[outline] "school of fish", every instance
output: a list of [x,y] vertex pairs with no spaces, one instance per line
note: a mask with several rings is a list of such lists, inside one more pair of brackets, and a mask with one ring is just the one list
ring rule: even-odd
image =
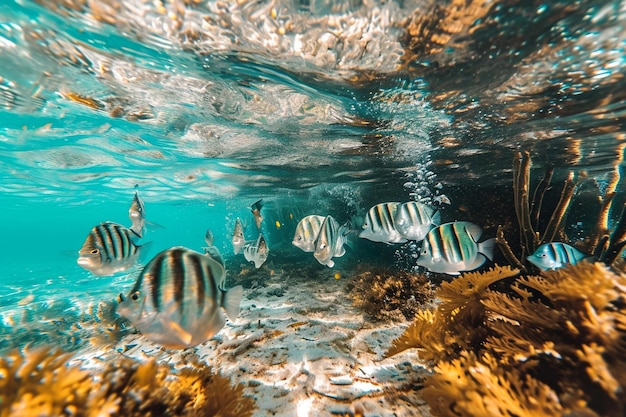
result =
[[[169,349],[182,349],[192,347],[207,341],[224,327],[227,319],[236,320],[244,289],[240,286],[226,288],[226,265],[220,250],[215,246],[212,230],[206,229],[203,253],[181,246],[175,246],[160,252],[143,267],[130,291],[119,295],[118,313],[132,323],[145,337]],[[301,218],[295,228],[292,245],[307,253],[312,253],[317,262],[330,268],[335,267],[335,259],[344,256],[350,238],[355,236],[388,245],[410,242],[422,242],[415,264],[432,272],[456,275],[479,268],[486,262],[493,260],[495,238],[481,240],[483,232],[480,226],[466,221],[455,221],[442,224],[440,212],[433,207],[415,201],[405,202],[385,202],[374,205],[364,214],[361,230],[352,230],[350,221],[342,225],[331,215],[310,214]],[[147,244],[141,243],[146,231],[145,205],[136,191],[129,210],[130,227],[106,220],[92,228],[79,251],[78,265],[96,275],[102,276],[111,275],[128,270],[138,264],[140,256]],[[262,199],[249,206],[257,231],[255,239],[245,240],[244,225],[240,218],[236,218],[231,239],[234,255],[242,254],[246,262],[253,263],[257,269],[264,265],[270,253],[267,241],[263,233]],[[543,271],[556,269],[585,259],[586,255],[565,243],[552,242],[541,245],[526,259]],[[275,227],[280,228],[281,224],[277,219]]]

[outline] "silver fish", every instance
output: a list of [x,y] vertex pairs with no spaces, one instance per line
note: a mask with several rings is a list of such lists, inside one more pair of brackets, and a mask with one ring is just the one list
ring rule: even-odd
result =
[[262,198],[251,205],[250,208],[253,214],[257,228],[260,232],[263,218],[261,214],[261,210],[263,206],[263,202]]
[[397,209],[394,219],[395,229],[399,232],[401,236],[409,240],[421,241],[432,228],[440,224],[440,213],[433,208],[424,204],[412,201],[400,205]]
[[459,275],[461,271],[470,271],[478,268],[488,259],[492,259],[495,242],[493,238],[477,244],[483,230],[478,226],[469,222],[460,221],[458,222],[446,223],[429,231],[423,242],[420,255],[416,263],[428,269],[433,272],[444,273],[451,275]]
[[390,202],[386,203],[381,203],[374,206],[367,212],[364,223],[362,227],[363,229],[359,235],[361,238],[365,238],[375,242],[381,242],[389,244],[394,243],[403,243],[407,241],[395,228],[395,216],[400,203],[396,202]]
[[218,248],[213,245],[214,239],[213,235],[210,229],[207,229],[205,236],[205,241],[207,246],[203,248],[205,255],[210,256],[217,261],[225,268],[225,264],[222,256]]
[[145,228],[145,207],[143,201],[139,196],[136,191],[134,197],[129,210],[129,217],[131,221],[131,225],[130,229],[139,237],[143,237],[143,233]]
[[269,249],[265,240],[265,239],[261,233],[254,245],[249,243],[244,246],[243,251],[246,261],[250,262],[254,262],[256,269],[260,268],[267,259],[269,253]]
[[570,264],[576,264],[588,256],[586,255],[570,245],[560,242],[551,242],[539,246],[532,255],[527,257],[527,260],[542,270],[552,270],[560,268]]
[[234,231],[232,238],[232,243],[234,251],[234,254],[238,254],[243,248],[246,243],[245,241],[242,223],[238,217],[236,220]]
[[230,320],[236,320],[243,291],[240,285],[227,290],[222,287],[225,273],[224,268],[212,258],[184,247],[174,247],[158,253],[145,267],[127,296],[120,295],[120,303],[117,310],[119,314],[129,320],[147,338],[168,348],[181,349],[195,346],[208,340],[222,329],[225,324],[224,310]]
[[342,226],[331,216],[327,216],[322,224],[317,238],[315,244],[314,256],[320,264],[325,265],[332,268],[334,265],[333,257],[342,257],[345,253],[344,244],[345,242],[346,228]]
[[79,252],[78,265],[96,275],[105,276],[114,274],[129,269],[136,263],[141,247],[134,242],[138,237],[135,232],[119,224],[111,222],[104,222],[92,228]]
[[309,215],[300,220],[296,228],[292,244],[305,252],[315,252],[315,242],[319,233],[321,226],[325,219],[325,216],[313,215]]

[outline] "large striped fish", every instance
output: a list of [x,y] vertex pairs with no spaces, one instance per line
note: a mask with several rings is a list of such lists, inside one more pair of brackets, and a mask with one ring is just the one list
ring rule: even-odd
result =
[[495,242],[493,238],[480,243],[478,241],[482,234],[482,229],[473,223],[462,221],[446,223],[429,231],[423,242],[420,255],[416,263],[428,269],[433,272],[444,273],[451,275],[459,275],[461,271],[470,271],[478,268],[488,259],[492,260]]
[[325,216],[315,215],[309,215],[301,219],[296,228],[292,244],[305,252],[315,252],[315,242],[318,236],[321,226],[325,219]]
[[179,349],[195,346],[208,340],[223,328],[225,324],[224,310],[230,320],[235,320],[239,313],[239,306],[244,291],[240,285],[227,290],[222,288],[225,272],[223,266],[212,258],[184,247],[174,247],[158,253],[145,267],[127,296],[120,295],[120,303],[117,310],[120,315],[128,319],[147,338],[168,348]]
[[576,264],[588,256],[586,255],[570,245],[560,242],[551,242],[539,246],[532,255],[528,256],[527,259],[533,264],[542,270],[552,270],[560,268],[570,264]]
[[395,228],[401,236],[409,240],[421,241],[432,228],[440,224],[440,213],[433,208],[424,204],[412,201],[400,205],[397,209],[394,219]]
[[340,257],[345,254],[344,243],[345,245],[347,231],[345,226],[340,226],[336,220],[331,216],[326,216],[322,224],[317,238],[315,244],[314,256],[320,264],[325,265],[332,268],[334,265],[333,257]]
[[395,228],[395,216],[400,205],[398,202],[389,202],[387,203],[381,203],[374,206],[367,212],[363,226],[363,229],[359,235],[360,237],[368,239],[375,242],[383,242],[388,244],[395,243],[403,243],[407,241]]
[[79,252],[78,265],[96,275],[104,276],[114,274],[129,269],[136,263],[141,247],[134,242],[139,237],[130,229],[117,223],[109,222],[104,222],[92,228]]

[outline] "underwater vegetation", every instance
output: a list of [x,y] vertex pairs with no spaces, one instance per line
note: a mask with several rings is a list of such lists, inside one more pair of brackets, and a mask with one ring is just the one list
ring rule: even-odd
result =
[[[411,348],[417,348],[421,359],[433,364],[434,373],[426,378],[422,394],[435,416],[551,416],[574,415],[597,416],[623,416],[626,411],[626,398],[623,391],[626,386],[626,277],[615,273],[602,263],[583,262],[553,271],[545,271],[538,275],[522,277],[517,269],[497,266],[483,273],[475,272],[466,273],[450,282],[443,282],[434,295],[441,301],[435,309],[419,311],[413,322],[399,338],[393,341],[385,356],[391,356]],[[508,280],[514,280],[506,291],[492,289]]]
[[430,306],[434,296],[434,289],[430,281],[425,275],[402,271],[393,271],[382,268],[371,268],[354,276],[346,287],[349,293],[354,305],[376,320],[381,321],[403,321],[412,319],[421,310]]
[[82,309],[70,300],[60,299],[52,302],[30,304],[14,314],[6,314],[0,325],[0,356],[28,344],[32,348],[42,346],[54,346],[62,349],[67,352],[75,351],[89,344],[100,346],[112,345],[119,341],[124,336],[133,331],[126,319],[120,317],[116,312],[118,302],[114,300],[103,300]]
[[72,354],[44,349],[36,349],[21,353],[17,350],[7,356],[0,358],[0,417],[59,416],[190,416],[251,416],[256,407],[253,400],[242,396],[244,386],[238,385],[232,386],[230,380],[215,373],[205,364],[193,361],[186,366],[175,370],[164,364],[158,364],[154,361],[140,362],[120,356],[118,360],[105,364],[97,370],[87,370],[68,363]]
[[[554,172],[553,168],[548,167],[531,196],[530,183],[531,158],[529,151],[517,153],[513,162],[513,176],[514,204],[520,233],[519,242],[520,250],[516,255],[505,235],[503,225],[499,225],[496,235],[496,242],[509,263],[519,269],[524,273],[537,271],[526,256],[533,254],[542,245],[557,241],[569,241],[565,231],[566,218],[573,198],[577,189],[588,177],[583,170],[576,176],[572,170],[563,183],[559,200],[550,215],[546,224],[541,228],[541,218],[545,211],[543,203],[546,192],[551,186],[551,182]],[[623,158],[620,149],[614,162],[613,170],[604,191],[598,195],[599,209],[596,223],[590,234],[583,240],[573,243],[583,252],[608,265],[613,265],[619,258],[626,243],[626,204],[623,208],[613,228],[609,227],[612,205],[620,178],[619,166]]]

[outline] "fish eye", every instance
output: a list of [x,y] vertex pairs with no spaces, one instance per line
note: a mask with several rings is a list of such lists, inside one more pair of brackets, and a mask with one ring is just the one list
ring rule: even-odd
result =
[[137,301],[140,297],[140,293],[141,292],[137,291],[133,293],[130,297],[133,301]]
[[99,253],[99,249],[95,248],[93,249],[92,249],[90,253],[93,254],[97,254]]
[[124,297],[123,293],[120,293],[118,296],[118,302],[121,303],[125,301],[125,297]]
[[298,235],[297,238],[298,241],[301,241],[302,240],[302,236]]

